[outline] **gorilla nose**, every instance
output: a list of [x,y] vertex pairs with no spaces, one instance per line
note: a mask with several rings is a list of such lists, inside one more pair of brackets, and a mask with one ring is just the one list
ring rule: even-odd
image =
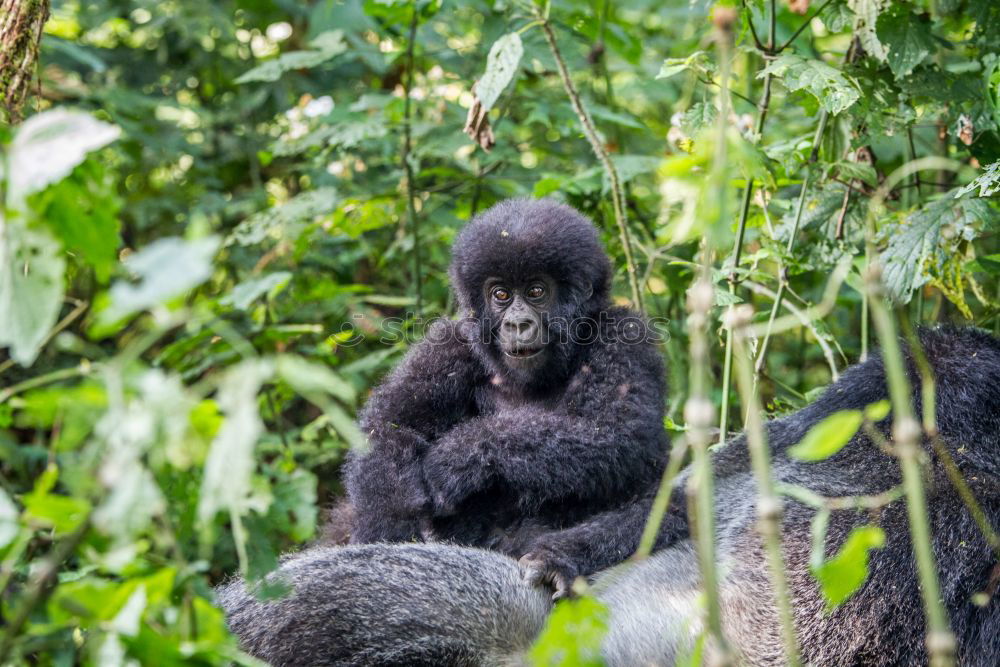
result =
[[528,319],[518,321],[509,321],[504,324],[514,333],[515,333],[519,336],[523,336],[531,334],[534,328],[534,322]]

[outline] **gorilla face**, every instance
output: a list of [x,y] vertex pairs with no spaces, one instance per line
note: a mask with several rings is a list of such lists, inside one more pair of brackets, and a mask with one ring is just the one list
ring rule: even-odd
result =
[[549,275],[541,274],[523,281],[505,280],[498,278],[489,278],[485,284],[485,299],[491,314],[496,342],[503,355],[503,363],[513,371],[531,371],[543,367],[548,360],[550,351],[548,346],[551,342],[547,329],[549,316],[553,305],[558,301],[557,285]]
[[513,199],[504,201],[476,216],[460,233],[453,247],[450,275],[471,346],[495,378],[516,389],[543,390],[564,381],[572,370],[578,346],[583,342],[570,335],[577,321],[597,317],[600,311],[608,307],[611,267],[593,223],[572,208],[550,200]]

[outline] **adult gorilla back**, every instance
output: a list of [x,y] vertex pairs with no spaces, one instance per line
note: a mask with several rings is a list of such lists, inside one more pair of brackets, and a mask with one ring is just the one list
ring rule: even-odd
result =
[[[247,651],[276,665],[420,664],[502,664],[519,661],[531,638],[542,626],[548,596],[519,579],[516,562],[496,553],[444,545],[376,545],[307,551],[290,557],[273,576],[290,582],[294,592],[282,601],[260,602],[236,579],[218,590],[219,600]],[[903,499],[874,515],[850,510],[833,512],[826,542],[828,556],[836,552],[853,526],[872,521],[885,528],[886,547],[870,552],[870,577],[853,597],[833,612],[827,612],[809,568],[811,509],[789,500],[781,531],[802,660],[814,665],[910,665],[927,663],[923,614]],[[698,572],[692,544],[675,514],[667,518],[662,548],[643,564],[617,567],[596,576],[595,589],[612,614],[602,652],[609,665],[672,664],[677,655],[688,650],[699,632]],[[942,438],[993,526],[1000,524],[1000,342],[974,329],[924,331],[920,337],[937,379],[937,414]],[[766,568],[755,524],[755,490],[742,437],[714,456],[723,623],[742,664],[770,665],[785,662]],[[943,598],[957,642],[957,657],[963,665],[995,665],[1000,651],[1000,603],[996,595],[1000,564],[926,443],[930,459],[928,501],[932,536]],[[827,462],[806,465],[784,454],[814,424],[836,410],[862,407],[887,395],[882,361],[876,356],[849,370],[811,406],[767,425],[776,481],[805,485],[829,496],[878,493],[899,484],[898,463],[863,432]],[[628,555],[645,508],[641,504],[550,536],[553,550],[570,557],[577,548],[616,546]],[[679,488],[671,505],[682,505]],[[910,363],[912,384],[920,385]],[[886,433],[890,419],[877,426]]]

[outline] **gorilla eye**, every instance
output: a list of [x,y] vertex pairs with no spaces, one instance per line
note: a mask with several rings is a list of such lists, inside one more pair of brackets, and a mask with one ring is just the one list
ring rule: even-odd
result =
[[526,292],[526,297],[533,299],[538,299],[542,298],[545,294],[545,290],[543,286],[539,285],[532,285]]
[[493,299],[499,302],[507,302],[510,298],[510,292],[502,287],[497,287],[493,289],[492,294]]

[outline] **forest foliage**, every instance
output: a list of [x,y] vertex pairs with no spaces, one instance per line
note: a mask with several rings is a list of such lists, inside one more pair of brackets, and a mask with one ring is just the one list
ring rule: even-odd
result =
[[[689,375],[686,293],[697,277],[700,248],[711,255],[710,397],[717,406],[730,404],[724,313],[732,304],[751,304],[761,331],[749,344],[768,415],[800,407],[872,346],[862,269],[878,260],[886,289],[902,318],[920,323],[959,322],[1000,330],[1000,5],[993,0],[749,0],[745,2],[580,0],[467,2],[368,0],[53,1],[23,122],[0,129],[3,208],[0,226],[0,662],[16,664],[246,664],[212,600],[210,586],[236,570],[255,578],[273,569],[279,555],[313,538],[322,508],[342,494],[337,470],[348,448],[365,446],[353,420],[367,393],[435,317],[455,315],[446,272],[450,243],[465,220],[497,201],[514,196],[557,197],[594,219],[614,260],[616,301],[639,303],[664,332],[671,390],[666,428],[680,435]],[[602,611],[587,601],[563,608],[532,656],[541,664],[586,662],[603,626]],[[834,590],[859,574],[881,535],[867,529],[815,569],[832,603],[852,590]],[[799,445],[802,458],[824,458],[858,429],[863,414],[842,415]],[[723,408],[723,428],[742,429],[741,411]]]

